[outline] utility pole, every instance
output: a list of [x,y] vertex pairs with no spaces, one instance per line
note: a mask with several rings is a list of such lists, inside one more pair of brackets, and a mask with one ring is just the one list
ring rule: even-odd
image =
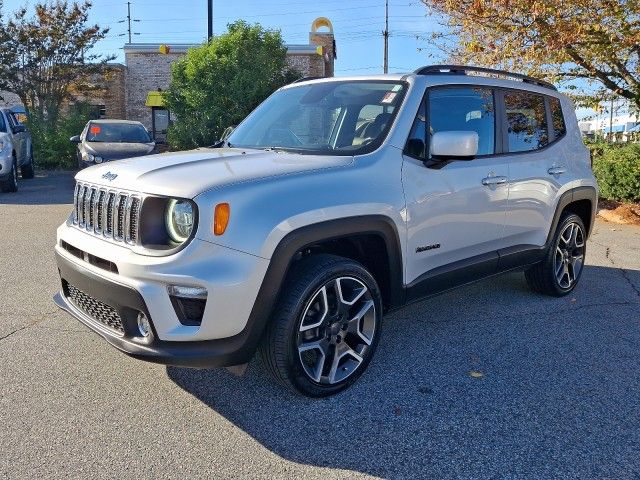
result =
[[213,36],[213,0],[207,0],[208,8],[208,33],[207,37],[210,41]]
[[389,4],[388,0],[385,0],[385,29],[383,33],[384,41],[384,59],[383,70],[386,75],[388,72],[388,40],[389,36],[388,21],[388,4]]
[[[128,35],[128,43],[131,44],[132,42],[132,35],[139,35],[139,33],[133,32],[132,31],[132,21],[135,22],[140,22],[140,20],[138,19],[132,19],[131,16],[131,3],[129,0],[127,3],[127,15],[126,20],[122,20],[118,21],[118,23],[122,23],[127,22],[128,28],[127,27]],[[125,34],[124,33],[119,35],[120,36],[124,36]]]

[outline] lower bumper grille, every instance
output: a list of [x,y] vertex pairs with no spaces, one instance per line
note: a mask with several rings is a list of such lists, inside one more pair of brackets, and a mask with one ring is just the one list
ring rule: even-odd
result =
[[71,303],[91,318],[114,330],[120,334],[125,334],[121,317],[115,309],[97,300],[83,292],[71,284],[67,283],[66,287],[66,296]]

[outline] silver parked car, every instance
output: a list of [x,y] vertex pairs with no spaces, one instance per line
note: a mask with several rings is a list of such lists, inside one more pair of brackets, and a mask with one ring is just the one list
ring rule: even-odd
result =
[[31,137],[25,125],[20,122],[16,114],[12,109],[6,108],[0,108],[0,189],[4,192],[15,192],[18,188],[18,171],[20,171],[22,179],[31,179],[34,175],[33,147]]
[[[250,114],[219,147],[125,160],[113,165],[96,166],[77,173],[74,210],[59,228],[55,250],[62,285],[55,302],[122,352],[147,361],[190,367],[243,366],[258,352],[267,370],[280,384],[312,397],[331,395],[348,387],[366,370],[380,339],[384,314],[425,297],[503,272],[522,269],[530,288],[541,295],[564,296],[577,287],[584,270],[587,238],[594,226],[598,187],[590,166],[590,154],[581,139],[573,103],[552,85],[533,78],[499,71],[457,66],[429,66],[408,74],[311,80],[282,87]],[[439,314],[427,305],[422,308],[432,316]]]
[[155,148],[155,143],[142,123],[136,121],[110,120],[92,120],[88,122],[82,133],[71,138],[70,141],[78,144],[78,165],[79,169],[109,161],[151,154]]

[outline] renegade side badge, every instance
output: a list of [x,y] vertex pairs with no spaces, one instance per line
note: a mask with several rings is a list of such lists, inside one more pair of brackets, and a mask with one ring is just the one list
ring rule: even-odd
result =
[[431,245],[421,246],[416,248],[416,253],[418,253],[434,249],[437,249],[441,247],[440,243],[436,243]]

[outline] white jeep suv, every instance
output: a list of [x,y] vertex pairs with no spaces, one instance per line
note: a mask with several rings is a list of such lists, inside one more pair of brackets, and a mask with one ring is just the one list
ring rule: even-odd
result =
[[58,231],[56,254],[62,285],[55,302],[118,349],[137,358],[165,364],[200,368],[245,365],[258,350],[266,369],[282,384],[314,398],[339,392],[354,382],[367,368],[380,338],[383,314],[424,297],[506,271],[522,268],[533,291],[559,297],[574,289],[583,271],[586,241],[594,222],[598,190],[570,101],[550,84],[525,76],[472,67],[429,66],[410,74],[300,81],[280,89],[248,116],[219,147],[151,156],[91,167],[77,174],[74,211]]

